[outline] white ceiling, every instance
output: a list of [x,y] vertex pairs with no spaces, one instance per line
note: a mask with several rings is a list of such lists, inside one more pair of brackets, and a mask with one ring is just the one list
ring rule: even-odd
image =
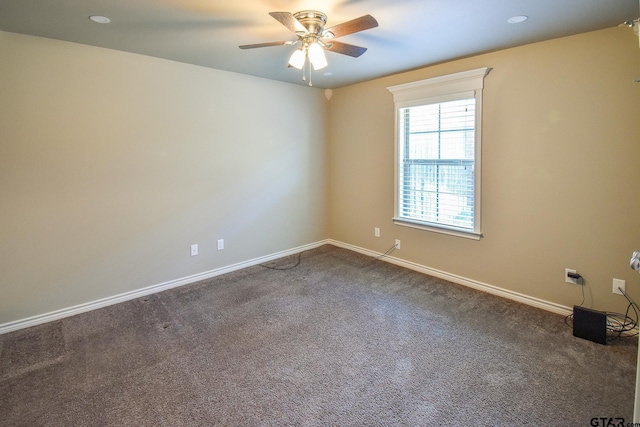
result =
[[[328,67],[312,74],[313,86],[321,88],[334,88],[453,59],[554,38],[616,26],[624,21],[638,18],[640,11],[639,0],[302,0],[296,1],[274,0],[0,0],[0,30],[69,41],[136,53],[303,85],[301,70],[287,67],[288,58],[296,47],[280,46],[240,51],[238,45],[285,40],[296,40],[295,36],[268,14],[273,11],[292,12],[303,10],[318,10],[328,15],[326,28],[367,14],[373,15],[379,23],[379,27],[343,37],[340,41],[365,47],[369,50],[358,58],[327,52]],[[95,24],[87,18],[91,15],[102,15],[111,19],[111,24]],[[509,24],[506,19],[515,15],[526,15],[530,18],[521,24]]]

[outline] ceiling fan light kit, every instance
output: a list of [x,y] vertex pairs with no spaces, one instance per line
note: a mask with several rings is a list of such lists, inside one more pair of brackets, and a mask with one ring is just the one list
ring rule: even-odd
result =
[[333,39],[379,26],[377,22],[370,14],[337,25],[328,29],[324,29],[327,19],[326,14],[316,11],[306,10],[292,14],[288,12],[273,12],[269,14],[297,36],[297,41],[280,41],[238,46],[242,49],[248,49],[272,46],[302,44],[293,53],[288,61],[289,66],[303,70],[303,80],[306,80],[304,73],[304,68],[308,58],[314,70],[322,69],[328,65],[324,50],[326,50],[354,57],[358,57],[365,52],[366,48],[345,43],[333,41]]
[[309,59],[313,66],[315,71],[323,68],[328,65],[324,52],[320,44],[316,43],[312,43],[307,50]]

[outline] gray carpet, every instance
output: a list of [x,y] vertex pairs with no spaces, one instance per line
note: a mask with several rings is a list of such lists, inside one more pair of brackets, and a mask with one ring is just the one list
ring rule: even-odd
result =
[[[588,426],[592,417],[623,417],[632,420],[637,339],[627,339],[604,346],[573,337],[563,317],[440,280],[333,246],[324,246],[301,254],[299,266],[283,271],[256,266],[194,284],[43,325],[0,336],[0,425],[9,426],[145,425],[150,426],[213,425],[236,426],[330,425],[379,426],[483,425]],[[296,255],[269,264],[280,268],[296,264]]]

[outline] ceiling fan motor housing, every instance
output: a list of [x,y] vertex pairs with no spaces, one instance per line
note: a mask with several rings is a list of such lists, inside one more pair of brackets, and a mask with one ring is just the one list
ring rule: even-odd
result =
[[307,10],[298,12],[293,15],[307,30],[307,35],[314,35],[318,37],[322,35],[327,18],[326,15],[320,12]]

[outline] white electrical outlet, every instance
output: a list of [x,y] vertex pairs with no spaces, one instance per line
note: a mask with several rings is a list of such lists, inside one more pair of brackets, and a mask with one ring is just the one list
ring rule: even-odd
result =
[[578,279],[573,278],[569,277],[568,273],[577,273],[577,271],[573,269],[571,269],[565,268],[565,282],[568,283],[574,284],[578,284]]
[[198,254],[198,245],[196,244],[192,244],[191,247],[191,256],[197,256]]
[[374,236],[376,237],[380,237],[380,228],[376,227],[374,229]]
[[219,250],[223,250],[224,248],[224,239],[219,239],[217,242],[217,249]]
[[[622,295],[624,294],[622,293],[627,291],[625,287],[626,283],[625,280],[617,279],[613,278],[613,293],[616,294]],[[623,292],[619,292],[621,291],[618,288],[622,289]]]
[[395,247],[398,251],[400,249],[401,245],[401,241],[399,239],[395,239]]

